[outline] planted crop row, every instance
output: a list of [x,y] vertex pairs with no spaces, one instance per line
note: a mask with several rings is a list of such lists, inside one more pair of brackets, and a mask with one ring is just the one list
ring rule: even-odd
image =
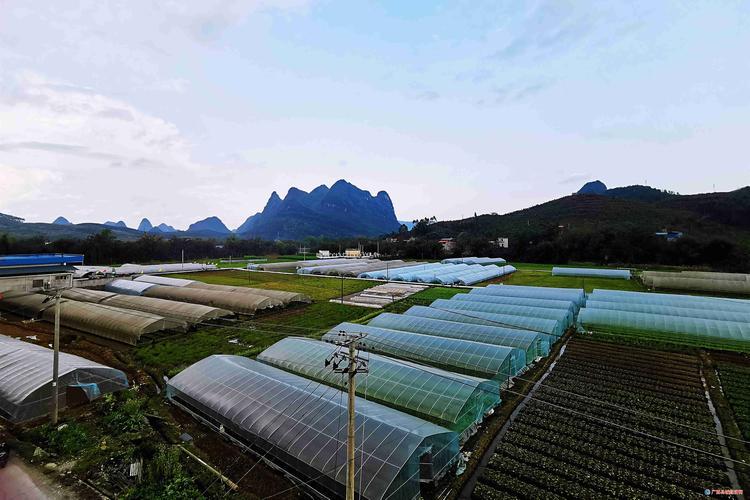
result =
[[[631,389],[619,386],[604,389],[599,385],[578,379],[561,379],[548,377],[547,382],[553,383],[556,389],[567,391],[564,395],[593,404],[601,404],[622,406],[638,412],[647,412],[665,418],[682,420],[690,424],[710,428],[714,425],[709,415],[700,412],[700,401],[682,401],[676,398],[666,399],[646,393],[635,392]],[[553,392],[560,392],[553,389],[549,389]],[[699,411],[694,413],[696,406]]]
[[606,474],[611,477],[617,476],[619,480],[637,487],[644,484],[658,485],[662,494],[670,494],[681,491],[668,482],[673,481],[691,490],[703,492],[707,485],[717,488],[719,484],[711,484],[703,479],[692,477],[673,469],[666,469],[654,464],[625,455],[604,447],[568,436],[529,426],[519,426],[506,442],[547,454],[558,459],[575,463],[579,466],[589,468],[596,472],[602,470],[601,463],[606,463]]
[[582,414],[593,418],[616,423],[643,432],[654,434],[654,431],[684,445],[701,447],[713,453],[721,453],[718,442],[715,437],[687,427],[678,426],[640,414],[629,414],[616,408],[609,408],[586,404],[542,390],[535,393],[535,398],[541,401],[553,404],[560,407],[572,409],[576,413],[570,412],[570,418],[586,418]]
[[586,370],[585,366],[575,365],[568,362],[555,367],[555,371],[550,376],[565,375],[582,379],[591,379],[594,375],[596,380],[608,384],[619,384],[641,392],[651,392],[669,397],[677,397],[701,401],[705,401],[705,394],[701,385],[686,386],[683,382],[679,383],[641,376],[632,373],[616,372],[609,370]]
[[571,352],[582,353],[589,355],[602,355],[608,357],[613,355],[618,356],[617,360],[630,361],[633,366],[637,366],[643,364],[648,364],[654,361],[660,361],[659,364],[672,369],[689,369],[693,367],[697,368],[700,364],[698,360],[691,354],[685,354],[628,346],[628,352],[623,352],[619,345],[612,343],[607,343],[596,340],[589,340],[584,337],[577,337],[577,344],[571,347]]
[[709,482],[725,484],[727,478],[722,468],[724,464],[717,459],[683,448],[661,442],[656,443],[652,440],[623,431],[598,428],[592,428],[577,421],[567,422],[556,421],[548,414],[530,408],[519,418],[514,425],[531,427],[569,437],[574,440],[581,440],[596,446],[616,451],[623,455],[683,474],[702,479]]
[[596,358],[589,355],[576,358],[575,355],[568,357],[566,352],[566,358],[564,364],[573,363],[589,370],[594,371],[614,371],[618,373],[631,374],[637,374],[647,379],[660,380],[675,383],[684,383],[690,386],[698,385],[695,377],[699,370],[690,370],[670,371],[661,367],[657,364],[650,364],[642,366],[635,366],[622,362],[615,361],[609,362],[601,362],[607,358]]
[[737,365],[723,362],[719,364],[719,373],[723,390],[731,408],[744,439],[750,440],[750,367]]
[[[545,382],[537,390],[508,430],[485,471],[480,499],[494,500],[493,494],[533,498],[550,498],[545,491],[569,498],[705,498],[703,490],[726,488],[729,482],[714,423],[703,392],[698,357],[679,354],[671,363],[671,355],[607,343],[605,347],[596,341],[573,338]],[[741,393],[734,400],[743,403],[745,397]]]

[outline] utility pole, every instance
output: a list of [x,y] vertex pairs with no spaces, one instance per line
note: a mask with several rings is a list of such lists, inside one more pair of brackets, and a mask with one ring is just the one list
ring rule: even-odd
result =
[[55,296],[55,318],[54,322],[53,359],[53,370],[52,391],[53,405],[51,421],[53,426],[57,425],[58,421],[59,401],[59,390],[58,386],[59,374],[59,348],[60,326],[60,315],[61,291],[57,289]]
[[[364,334],[352,334],[342,330],[338,333],[342,339],[334,343],[340,347],[346,348],[347,352],[337,351],[325,360],[325,367],[331,365],[334,373],[346,373],[348,380],[348,395],[347,452],[347,467],[346,500],[355,500],[355,456],[356,444],[355,439],[356,423],[355,400],[355,376],[359,373],[367,373],[369,368],[367,360],[361,358],[357,355],[360,340],[364,338]],[[345,360],[346,366],[338,367]]]

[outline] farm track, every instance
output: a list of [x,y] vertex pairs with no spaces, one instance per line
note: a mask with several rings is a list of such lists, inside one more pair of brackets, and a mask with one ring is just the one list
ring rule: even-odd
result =
[[731,487],[713,417],[709,409],[701,378],[701,362],[699,356],[614,345],[589,339],[573,338],[568,344],[564,355],[504,436],[473,494],[476,500],[491,500],[503,498],[705,498],[704,490]]

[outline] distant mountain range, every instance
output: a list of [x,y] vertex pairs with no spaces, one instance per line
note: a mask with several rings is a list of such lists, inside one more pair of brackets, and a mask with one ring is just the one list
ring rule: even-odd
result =
[[370,192],[362,190],[345,180],[339,180],[329,188],[324,185],[319,186],[308,193],[292,186],[282,200],[276,192],[272,193],[262,212],[250,216],[235,232],[243,236],[270,239],[299,239],[309,236],[318,236],[335,238],[365,236],[376,236],[396,231],[400,226],[395,214],[393,205],[389,196],[385,191],[380,191],[374,197]]
[[[192,223],[184,232],[164,223],[153,225],[148,218],[143,218],[136,229],[129,228],[122,220],[116,222],[73,224],[62,215],[50,223],[27,223],[21,218],[0,214],[0,232],[20,236],[43,236],[51,239],[70,238],[82,238],[109,228],[119,239],[134,239],[140,237],[143,233],[191,237],[222,239],[234,233],[244,238],[256,237],[266,239],[289,239],[296,240],[311,236],[337,238],[341,237],[376,236],[397,231],[401,223],[396,218],[390,196],[383,190],[374,196],[344,180],[339,180],[329,188],[323,184],[308,193],[294,187],[290,188],[283,200],[276,192],[272,193],[263,211],[251,216],[238,228],[232,231],[216,215]],[[411,222],[406,222],[408,228]]]

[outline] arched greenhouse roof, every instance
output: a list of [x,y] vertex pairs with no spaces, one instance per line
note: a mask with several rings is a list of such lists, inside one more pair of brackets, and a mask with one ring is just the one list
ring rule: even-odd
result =
[[506,327],[517,328],[553,335],[560,338],[564,334],[565,326],[561,322],[551,319],[503,314],[496,311],[502,308],[494,304],[482,302],[441,299],[437,299],[430,304],[430,307],[453,312],[460,311],[474,311],[490,313],[495,315],[492,319]]
[[549,352],[549,338],[544,339],[537,333],[525,330],[451,321],[450,320],[393,314],[394,313],[382,313],[370,321],[368,325],[388,329],[466,340],[522,349],[526,354],[526,362],[531,363],[538,357],[546,356]]
[[362,349],[416,362],[428,364],[443,369],[486,379],[501,380],[514,376],[526,367],[526,353],[521,349],[456,339],[393,330],[351,323],[342,323],[332,329],[321,338],[325,341],[335,343],[340,337],[340,331],[366,334]]
[[[53,350],[23,341],[0,335],[0,416],[12,422],[21,422],[43,417],[49,413],[53,396],[51,385],[52,377]],[[60,408],[66,408],[67,387],[79,387],[92,399],[98,395],[128,388],[127,376],[121,371],[91,361],[81,357],[61,352],[59,358],[58,400]]]
[[[485,413],[500,403],[498,386],[495,382],[463,375],[376,354],[367,354],[369,372],[357,379],[356,390],[358,395],[444,426],[460,434],[480,423]],[[304,338],[288,337],[277,342],[258,355],[257,360],[341,389],[345,387],[344,379],[324,364],[338,348],[333,344]]]
[[[214,355],[195,363],[170,380],[167,386],[168,397],[217,428],[222,425],[225,432],[264,452],[301,480],[308,481],[332,496],[343,496],[346,476],[346,399],[341,391],[244,357],[224,355]],[[357,435],[366,437],[357,441],[357,491],[366,500],[413,500],[420,496],[420,479],[431,480],[445,472],[458,456],[458,439],[455,433],[429,422],[358,397],[355,402]]]

